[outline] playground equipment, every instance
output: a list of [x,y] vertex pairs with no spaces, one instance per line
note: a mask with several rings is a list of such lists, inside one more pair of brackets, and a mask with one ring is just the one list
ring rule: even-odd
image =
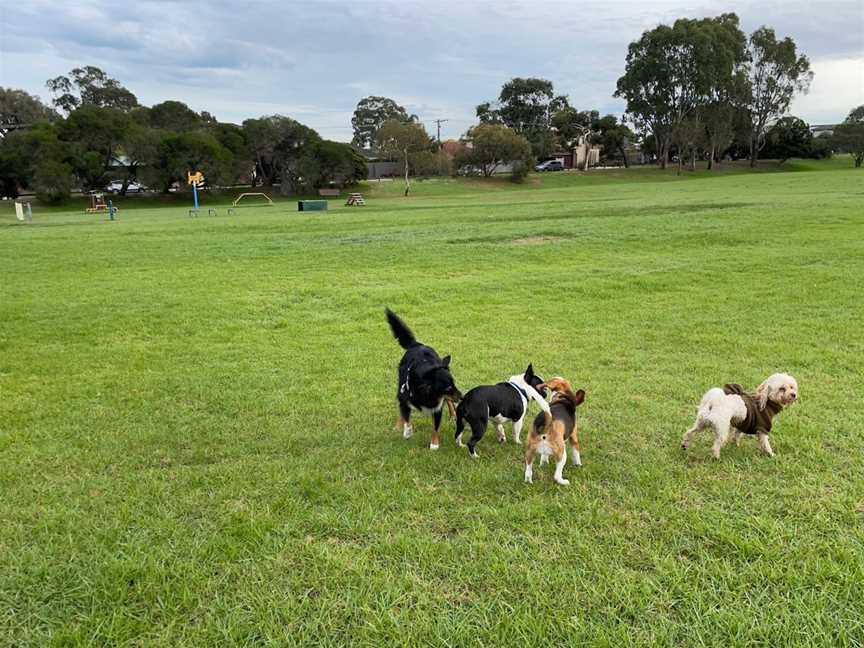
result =
[[241,193],[235,200],[232,204],[232,207],[237,207],[240,202],[244,197],[259,196],[264,198],[267,202],[269,206],[273,206],[273,202],[270,197],[263,193],[259,192],[248,192],[246,193]]
[[345,204],[347,206],[365,206],[366,204],[364,199],[360,193],[350,193],[348,198]]
[[328,211],[328,201],[324,200],[303,200],[298,202],[298,211]]
[[[90,207],[85,209],[85,213],[96,213],[104,211],[109,213],[112,221],[113,219],[113,213],[110,212],[109,208],[109,204],[105,202],[104,194],[101,192],[90,192]],[[120,208],[113,207],[113,203],[111,207],[114,213],[118,212]]]
[[194,209],[197,211],[199,207],[198,198],[198,189],[204,187],[205,181],[204,175],[199,170],[194,174],[187,172],[187,184],[191,185],[193,189],[193,193]]

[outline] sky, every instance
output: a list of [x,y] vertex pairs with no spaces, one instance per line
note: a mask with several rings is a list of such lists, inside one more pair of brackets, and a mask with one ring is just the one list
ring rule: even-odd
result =
[[621,115],[626,105],[612,96],[624,68],[627,46],[644,31],[680,17],[704,17],[735,11],[747,33],[765,24],[774,28],[779,37],[791,36],[809,58],[815,75],[809,94],[795,99],[790,112],[812,124],[840,122],[854,106],[864,104],[864,0],[716,0],[712,2],[669,0],[544,1],[476,0],[425,2],[383,0],[247,2],[154,2],[0,0],[0,86],[22,89],[50,100],[44,81],[86,64],[100,67],[136,94],[145,106],[169,99],[181,100],[197,111],[208,110],[221,121],[240,123],[247,118],[282,113],[316,129],[324,137],[340,141],[351,140],[350,118],[358,100],[369,95],[387,95],[419,117],[433,136],[436,132],[435,118],[449,120],[441,124],[441,138],[457,137],[475,122],[475,105],[497,97],[503,83],[515,76],[547,78],[576,107]]

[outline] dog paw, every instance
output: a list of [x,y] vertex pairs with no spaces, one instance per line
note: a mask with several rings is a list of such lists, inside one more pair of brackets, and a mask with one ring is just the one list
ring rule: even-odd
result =
[[439,448],[439,444],[430,443],[430,447],[429,445],[430,450],[438,450]]
[[408,439],[412,437],[413,433],[413,427],[409,426],[405,426],[403,429],[403,437],[404,439]]
[[480,455],[479,456],[479,452],[473,451],[475,452],[470,452],[469,455],[472,459],[478,459]]
[[528,484],[533,484],[533,480],[532,476],[526,475],[524,479],[524,482]]
[[455,438],[457,447],[461,448],[465,446],[464,445],[462,442],[462,439],[461,435],[460,435]]
[[570,485],[570,481],[562,478],[563,479],[558,479],[554,480],[560,485],[564,486],[568,486]]

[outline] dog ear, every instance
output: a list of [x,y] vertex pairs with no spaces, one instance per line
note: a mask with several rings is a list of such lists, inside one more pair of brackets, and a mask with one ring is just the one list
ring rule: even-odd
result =
[[450,364],[451,359],[451,355],[447,355],[441,360],[441,364],[440,366],[444,368],[448,368]]
[[759,410],[764,410],[771,395],[772,389],[767,380],[761,383],[757,388],[756,392],[758,405]]
[[580,389],[575,392],[574,397],[574,406],[577,406],[584,402],[585,396],[585,391],[582,389]]
[[526,380],[534,376],[533,365],[533,363],[529,363],[528,367],[527,368],[524,373]]

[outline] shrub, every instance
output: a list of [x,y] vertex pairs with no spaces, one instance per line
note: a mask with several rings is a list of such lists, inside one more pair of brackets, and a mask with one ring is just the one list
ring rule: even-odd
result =
[[73,185],[72,168],[67,164],[54,160],[47,160],[40,163],[36,170],[34,180],[34,186],[37,198],[43,203],[56,204],[69,198]]

